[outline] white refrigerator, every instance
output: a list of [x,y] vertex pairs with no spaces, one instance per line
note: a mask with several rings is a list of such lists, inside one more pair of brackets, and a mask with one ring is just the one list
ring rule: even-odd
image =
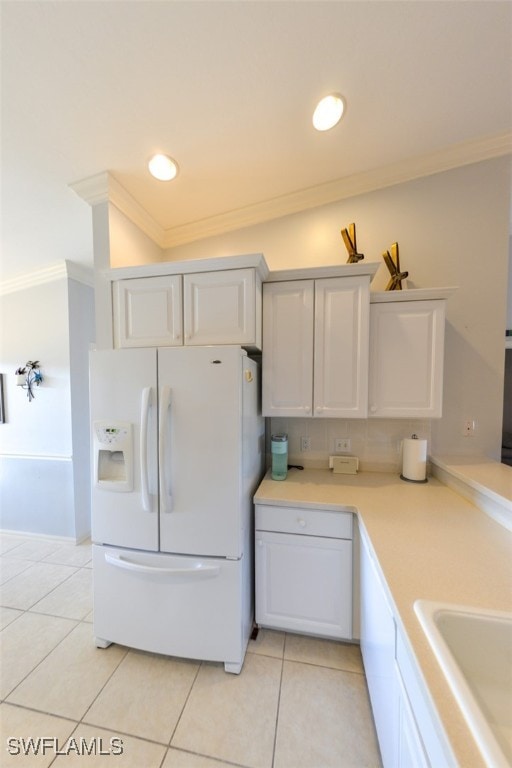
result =
[[94,635],[98,648],[114,643],[167,655],[223,662],[227,672],[240,673],[253,623],[253,511],[252,498],[264,470],[264,420],[260,414],[259,366],[238,346],[215,347],[148,348],[90,352],[90,383],[92,444],[92,533],[93,547]]

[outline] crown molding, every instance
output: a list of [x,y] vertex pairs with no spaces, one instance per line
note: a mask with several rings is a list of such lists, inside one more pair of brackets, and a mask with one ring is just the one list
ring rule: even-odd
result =
[[49,264],[41,268],[16,275],[4,281],[0,282],[0,295],[4,295],[15,292],[38,286],[61,279],[72,279],[91,287],[95,284],[92,270],[77,263],[66,260]]
[[164,229],[147,211],[120,183],[114,176],[110,175],[110,201],[140,229],[158,245],[161,247],[165,240],[166,233]]
[[111,172],[106,171],[73,183],[68,186],[82,199],[92,206],[107,202],[114,204],[119,210],[160,247],[165,240],[165,231],[147,211],[120,183]]
[[254,225],[380,189],[478,162],[506,155],[512,153],[512,132],[506,132],[489,138],[458,144],[442,150],[362,173],[357,174],[283,196],[241,209],[166,230],[163,248],[171,248],[197,240]]
[[90,287],[94,287],[94,274],[93,269],[76,262],[66,260],[65,263],[66,267],[67,277]]
[[432,153],[412,158],[369,171],[356,174],[330,182],[193,222],[166,229],[159,224],[148,212],[120,183],[110,172],[106,171],[69,185],[79,196],[91,205],[107,202],[111,202],[162,249],[167,249],[280,218],[348,198],[467,165],[502,156],[512,154],[512,131],[493,136],[460,143]]
[[69,188],[73,190],[78,196],[92,206],[109,201],[110,191],[110,174],[107,170],[95,175],[73,183],[69,184]]

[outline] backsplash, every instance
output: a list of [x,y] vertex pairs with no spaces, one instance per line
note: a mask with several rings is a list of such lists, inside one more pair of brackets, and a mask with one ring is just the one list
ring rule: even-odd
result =
[[[430,451],[431,431],[431,423],[429,419],[422,420],[416,419],[323,419],[277,418],[269,418],[268,442],[271,434],[287,432],[289,443],[289,463],[302,465],[308,468],[327,468],[329,455],[335,454],[335,438],[349,438],[351,442],[350,454],[359,457],[359,470],[400,472],[401,468],[401,441],[415,434],[420,438],[427,439],[428,451]],[[301,452],[301,441],[302,437],[309,437],[311,441],[311,451]],[[268,454],[270,457],[270,443],[268,443]]]

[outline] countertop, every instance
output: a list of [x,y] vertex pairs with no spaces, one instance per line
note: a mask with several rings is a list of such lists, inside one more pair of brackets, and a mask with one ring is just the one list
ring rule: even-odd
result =
[[512,467],[506,465],[481,456],[442,456],[430,457],[432,472],[442,482],[475,504],[512,532]]
[[431,457],[431,462],[438,467],[448,471],[458,479],[463,481],[475,489],[495,499],[512,510],[512,469],[506,465],[481,456],[476,457],[470,456],[441,456]]
[[285,481],[273,481],[267,473],[256,493],[254,502],[352,511],[357,514],[360,526],[365,531],[380,565],[397,618],[412,650],[460,767],[479,768],[485,764],[419,623],[413,607],[417,598],[490,609],[512,611],[512,533],[468,500],[435,478],[422,485],[402,481],[396,474],[362,472],[355,475],[336,475],[328,470],[291,470]]

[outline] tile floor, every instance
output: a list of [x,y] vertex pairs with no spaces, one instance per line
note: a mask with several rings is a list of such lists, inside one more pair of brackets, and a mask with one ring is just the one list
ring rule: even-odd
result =
[[104,650],[95,649],[92,638],[91,557],[90,544],[76,546],[60,541],[4,534],[0,536],[1,632],[0,703],[0,765],[4,768],[31,766],[102,766],[116,768],[299,768],[377,768],[381,765],[358,646],[262,629],[256,640],[251,641],[241,675],[225,674],[223,665],[159,656],[114,645]]

